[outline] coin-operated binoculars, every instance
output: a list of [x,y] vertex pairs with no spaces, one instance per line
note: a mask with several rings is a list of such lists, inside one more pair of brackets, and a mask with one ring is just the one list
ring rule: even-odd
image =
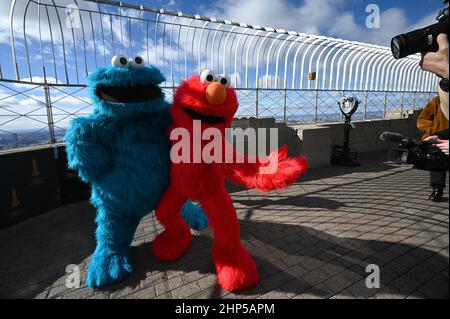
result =
[[334,145],[332,155],[332,164],[336,165],[349,166],[359,166],[360,164],[357,159],[357,153],[355,150],[351,150],[349,145],[350,133],[351,129],[354,129],[355,127],[351,120],[352,115],[356,112],[360,102],[357,98],[352,96],[346,97],[344,95],[338,103],[340,110],[344,117],[344,138],[343,145]]

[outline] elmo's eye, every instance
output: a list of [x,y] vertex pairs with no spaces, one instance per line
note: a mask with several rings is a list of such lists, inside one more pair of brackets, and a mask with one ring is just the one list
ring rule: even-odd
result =
[[117,67],[127,67],[128,65],[128,61],[126,57],[122,55],[114,55],[111,61],[111,65]]
[[209,83],[213,82],[217,80],[216,77],[215,73],[211,70],[207,69],[202,72],[200,76],[200,79],[202,83]]
[[134,68],[141,68],[145,67],[144,59],[139,56],[135,56],[128,61],[131,67]]
[[223,86],[228,87],[232,84],[231,83],[230,79],[227,75],[221,74],[220,76],[219,74],[217,81],[223,85]]

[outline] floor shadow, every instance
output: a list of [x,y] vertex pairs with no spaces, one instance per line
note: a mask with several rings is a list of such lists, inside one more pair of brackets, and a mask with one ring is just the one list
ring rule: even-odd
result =
[[338,201],[328,199],[320,197],[311,196],[303,195],[298,196],[291,196],[279,199],[261,198],[263,199],[243,199],[237,198],[232,201],[247,206],[251,206],[256,209],[256,208],[273,205],[278,206],[293,206],[305,208],[321,208],[325,209],[334,210],[347,205]]
[[[306,292],[317,297],[326,298],[349,287],[357,290],[352,292],[357,297],[368,297],[374,292],[364,286],[365,268],[368,264],[378,264],[381,271],[381,284],[383,289],[398,296],[411,296],[423,297],[421,287],[429,286],[430,280],[448,267],[448,260],[443,256],[422,248],[411,245],[375,240],[365,240],[350,238],[341,238],[303,226],[243,220],[241,224],[242,239],[254,257],[261,275],[261,283],[255,288],[240,292],[235,296],[246,297],[253,297],[265,294],[276,289],[288,295]],[[54,216],[46,223],[38,223],[34,225],[37,236],[34,240],[17,230],[12,240],[13,231],[9,235],[9,242],[3,242],[0,251],[4,259],[1,266],[0,287],[0,297],[9,298],[33,298],[58,280],[64,283],[65,269],[68,264],[83,264],[94,249],[94,241],[93,212],[89,212],[89,205],[85,205],[86,211],[77,210],[78,215],[68,219],[58,215]],[[148,273],[161,273],[165,277],[167,272],[179,271],[185,273],[198,271],[202,274],[215,274],[211,258],[211,250],[212,240],[210,236],[202,235],[194,238],[192,245],[181,259],[172,263],[156,260],[151,254],[148,243],[130,247],[132,263],[134,270],[132,275],[115,284],[99,290],[119,295],[124,292],[135,289],[146,277]],[[429,288],[427,297],[448,298],[448,279],[444,279]],[[203,296],[207,298],[220,298],[227,295],[215,285],[204,288]],[[163,278],[161,282],[169,285],[167,278]],[[84,268],[81,274],[84,280],[86,272]],[[2,233],[0,239],[5,240]]]
[[[448,267],[448,258],[424,248],[402,243],[396,243],[379,240],[367,240],[337,237],[322,231],[303,226],[248,220],[242,220],[241,224],[242,238],[255,258],[261,277],[261,282],[256,288],[241,292],[236,297],[255,297],[277,289],[289,296],[305,292],[310,295],[326,298],[345,290],[357,297],[367,297],[375,292],[364,286],[365,268],[368,264],[380,265],[382,290],[400,297],[408,296],[448,298],[448,280],[444,272]],[[95,248],[95,210],[86,202],[64,206],[54,211],[1,231],[0,236],[0,298],[34,298],[50,288],[49,298],[60,289],[64,289],[65,271],[67,265],[74,264],[81,266],[82,281],[85,281],[87,260]],[[102,289],[114,297],[140,287],[141,282],[146,280],[149,273],[161,273],[160,282],[169,285],[169,273],[176,271],[187,273],[196,271],[206,275],[215,273],[211,260],[211,237],[202,235],[195,238],[186,255],[177,262],[167,263],[156,260],[151,254],[148,243],[130,247],[134,273],[118,283]],[[350,179],[343,184],[331,184],[322,189],[303,195],[272,198],[268,195],[260,199],[246,198],[234,198],[235,202],[255,210],[261,210],[266,206],[293,206],[334,210],[346,205],[341,202],[320,197],[317,193],[327,191],[344,192],[353,184],[361,182],[361,178]],[[375,158],[366,160],[361,167],[338,170],[342,172],[387,170],[384,164]],[[216,284],[204,289],[203,298],[220,298],[226,296]],[[337,169],[325,169],[310,172],[309,178],[331,177]],[[383,176],[363,179],[371,186],[383,177],[394,178],[398,171],[392,171]],[[360,191],[369,194],[382,188],[399,186],[395,183],[391,185],[376,185]],[[392,211],[406,219],[412,213],[414,223],[421,221],[413,213]],[[442,220],[429,216],[426,223],[441,224]],[[401,185],[417,182],[413,175],[410,181],[403,181]],[[358,200],[347,205],[355,207],[360,204]]]
[[[427,297],[440,298],[448,298],[448,278],[444,278],[444,270],[448,268],[448,258],[442,255],[426,249],[412,245],[378,240],[366,240],[354,238],[342,238],[331,235],[325,232],[302,226],[250,221],[241,221],[242,239],[249,242],[249,247],[259,257],[263,271],[263,277],[260,288],[255,288],[255,291],[245,291],[241,294],[249,295],[265,293],[277,287],[282,291],[289,293],[299,293],[304,291],[320,297],[329,297],[338,292],[350,288],[349,292],[355,297],[369,297],[374,293],[374,289],[369,289],[365,286],[366,268],[368,264],[375,264],[380,267],[381,279],[381,287],[383,291],[399,296],[409,296],[424,297],[423,288],[428,291]],[[434,276],[438,276],[440,271],[442,281],[434,286],[424,288]],[[257,246],[261,244],[270,250],[260,252]],[[322,276],[327,277],[334,273],[338,273],[324,280]],[[277,273],[276,280],[269,280]],[[296,265],[301,266],[301,270],[296,270]]]
[[[84,267],[86,259],[90,256],[95,247],[95,227],[94,223],[95,211],[87,201],[64,206],[44,215],[31,219],[0,232],[0,254],[2,261],[0,265],[0,298],[30,298],[37,295],[53,284],[65,284],[66,272],[66,267],[72,264]],[[85,271],[81,269],[82,280],[85,278]]]
[[[387,172],[387,174],[396,174],[401,172],[389,172],[399,167],[399,165],[387,161],[388,157],[388,151],[377,151],[373,152],[363,153],[359,155],[360,166],[352,167],[339,166],[335,165],[327,167],[320,167],[320,169],[315,168],[311,168],[301,176],[300,181],[305,182],[317,180],[324,178],[330,178],[357,173],[368,173]],[[227,190],[231,193],[241,192],[247,190],[247,189],[239,185],[234,184],[228,181],[226,181]],[[404,169],[412,169],[412,165],[404,165]],[[350,177],[346,177],[351,181]],[[357,181],[361,181],[358,177]]]
[[[261,275],[261,282],[257,287],[236,293],[235,297],[256,297],[272,291],[276,289],[289,295],[296,295],[304,292],[315,297],[328,298],[339,292],[345,291],[355,297],[366,298],[376,293],[377,289],[370,289],[365,286],[366,268],[368,264],[377,264],[380,268],[381,277],[380,282],[384,293],[390,293],[400,298],[409,296],[439,298],[448,298],[448,281],[443,274],[444,269],[448,267],[448,260],[443,256],[423,248],[412,245],[375,240],[366,240],[350,238],[341,238],[303,226],[249,221],[241,221],[242,239],[254,257]],[[202,274],[215,274],[210,252],[212,240],[209,236],[199,236],[194,239],[193,244],[179,261],[166,263],[156,260],[151,254],[147,244],[131,248],[134,264],[138,273],[144,269],[158,272],[177,271],[185,273],[198,271]],[[215,284],[207,288],[201,293],[202,298],[221,298],[228,295]],[[142,279],[140,275],[135,274],[126,280],[128,285],[134,286]],[[440,274],[442,281],[429,286],[429,283]]]

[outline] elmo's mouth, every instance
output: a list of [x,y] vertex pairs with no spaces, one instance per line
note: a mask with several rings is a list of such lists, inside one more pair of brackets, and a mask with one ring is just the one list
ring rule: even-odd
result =
[[152,84],[146,84],[148,85],[125,86],[105,86],[96,88],[96,93],[99,98],[106,101],[116,103],[139,103],[151,101],[161,97],[162,93],[161,89],[157,86]]
[[187,114],[192,118],[195,120],[199,120],[208,124],[215,125],[213,124],[218,124],[226,122],[226,118],[209,115],[206,115],[193,110],[189,108],[185,107],[184,109]]

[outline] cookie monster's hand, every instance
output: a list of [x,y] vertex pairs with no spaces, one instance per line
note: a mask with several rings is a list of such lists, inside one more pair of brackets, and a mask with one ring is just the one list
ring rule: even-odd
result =
[[195,230],[202,230],[208,226],[208,220],[206,215],[201,206],[193,203],[189,200],[187,200],[185,204],[182,206],[181,213],[183,217],[190,227],[191,228]]
[[116,252],[108,248],[103,247],[101,248],[97,248],[92,258],[88,271],[87,282],[87,286],[92,288],[99,287],[110,284],[128,275],[132,272],[132,268],[130,264],[129,256],[127,252]]
[[82,180],[86,182],[95,182],[106,174],[112,169],[113,163],[110,153],[103,144],[95,125],[94,121],[88,118],[75,118],[72,122],[65,136],[66,143],[66,150],[68,157],[68,164],[69,168],[77,170]]

